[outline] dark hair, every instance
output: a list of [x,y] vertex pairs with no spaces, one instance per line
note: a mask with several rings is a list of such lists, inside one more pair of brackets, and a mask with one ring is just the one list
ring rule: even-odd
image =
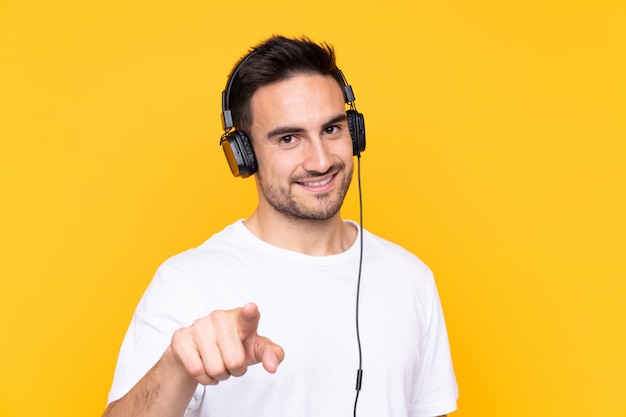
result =
[[285,80],[297,74],[309,74],[330,75],[337,81],[340,87],[344,86],[343,77],[336,65],[333,47],[325,42],[320,44],[315,43],[305,36],[298,38],[288,38],[281,36],[273,36],[254,47],[243,57],[237,63],[229,76],[229,80],[234,75],[228,100],[234,124],[238,129],[249,130],[252,123],[252,118],[250,102],[253,95],[259,88],[269,84]]

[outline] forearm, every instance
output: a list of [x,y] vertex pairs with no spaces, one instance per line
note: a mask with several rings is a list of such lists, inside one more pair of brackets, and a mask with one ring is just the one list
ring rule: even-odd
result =
[[144,417],[164,417],[183,416],[197,386],[197,382],[187,374],[175,358],[170,347],[160,360],[126,395],[109,405],[102,417],[119,417],[123,416]]

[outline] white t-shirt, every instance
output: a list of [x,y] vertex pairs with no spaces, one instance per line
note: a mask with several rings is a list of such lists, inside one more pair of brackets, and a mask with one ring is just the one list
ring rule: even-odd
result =
[[[187,416],[218,417],[266,416],[271,417],[351,417],[354,404],[358,357],[355,320],[356,290],[360,249],[359,237],[346,252],[329,256],[311,256],[275,247],[255,237],[240,220],[213,236],[200,246],[173,257],[162,264],[138,305],[121,349],[109,400],[114,401],[130,390],[158,360],[169,345],[173,332],[218,309],[232,309],[250,302],[256,303],[261,313],[258,332],[283,347],[286,356],[275,374],[268,374],[261,365],[251,366],[245,376],[227,379],[216,386],[199,386],[189,406]],[[438,416],[456,410],[457,389],[442,310],[431,271],[414,255],[394,244],[364,231],[364,242],[359,317],[363,359],[363,381],[358,403],[358,417]]]

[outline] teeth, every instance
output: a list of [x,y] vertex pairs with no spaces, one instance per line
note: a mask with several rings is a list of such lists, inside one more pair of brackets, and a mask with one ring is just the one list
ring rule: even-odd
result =
[[316,187],[324,185],[330,182],[332,178],[333,177],[329,177],[328,179],[322,181],[312,182],[305,182],[303,183],[304,185],[312,187]]

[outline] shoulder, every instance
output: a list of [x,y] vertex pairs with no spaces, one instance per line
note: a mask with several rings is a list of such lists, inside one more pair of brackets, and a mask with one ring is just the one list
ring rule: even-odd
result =
[[418,306],[425,311],[430,310],[438,297],[435,279],[432,270],[417,255],[397,244],[374,234],[364,232],[364,245],[363,276],[367,283],[378,295],[387,294],[396,301],[399,294],[403,294],[402,300],[414,306]]
[[370,259],[390,267],[396,265],[402,268],[407,268],[418,273],[433,276],[430,268],[415,254],[401,246],[393,242],[365,230],[364,233],[364,254]]
[[153,315],[157,311],[182,317],[179,322],[188,323],[193,317],[199,317],[205,313],[205,306],[216,293],[223,293],[228,284],[228,277],[241,275],[231,273],[234,265],[239,265],[240,259],[246,255],[245,245],[241,250],[241,245],[235,250],[235,244],[237,240],[241,240],[237,235],[237,223],[234,223],[213,235],[200,245],[177,254],[164,261],[157,269],[142,298],[141,304]]
[[237,221],[211,236],[199,246],[186,250],[169,258],[162,263],[159,268],[160,271],[170,271],[193,272],[194,269],[204,269],[207,264],[213,264],[235,254],[240,254],[246,251],[246,243],[247,235],[241,231],[244,227],[241,221]]

